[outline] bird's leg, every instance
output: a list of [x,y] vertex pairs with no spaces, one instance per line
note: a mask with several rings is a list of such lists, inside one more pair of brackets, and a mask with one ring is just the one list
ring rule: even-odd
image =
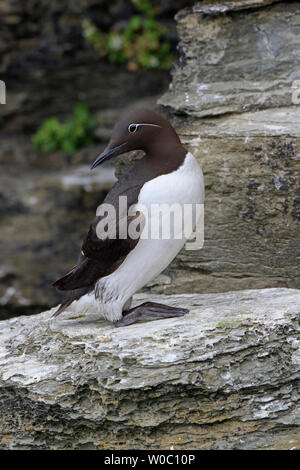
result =
[[129,325],[139,320],[147,320],[163,318],[179,317],[184,315],[184,314],[188,313],[188,309],[172,307],[167,305],[162,304],[153,302],[146,302],[142,304],[125,311],[123,311],[123,318],[115,323],[115,327],[120,327]]

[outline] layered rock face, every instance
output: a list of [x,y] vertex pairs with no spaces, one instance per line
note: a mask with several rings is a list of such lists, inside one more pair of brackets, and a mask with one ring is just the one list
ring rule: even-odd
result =
[[299,432],[300,417],[299,402],[300,342],[298,321],[299,313],[300,291],[291,289],[268,289],[201,295],[192,294],[169,296],[136,296],[135,303],[151,300],[188,308],[191,312],[180,318],[154,321],[117,329],[107,322],[100,321],[91,303],[89,315],[83,316],[70,310],[55,320],[51,319],[53,310],[29,317],[21,317],[0,322],[0,448],[5,449],[223,449],[291,449],[300,447]]
[[[25,2],[21,0],[9,0],[0,4],[0,78],[6,82],[7,94],[7,104],[0,109],[0,125],[13,132],[30,131],[40,125],[41,120],[53,115],[68,116],[76,102],[83,101],[93,110],[104,108],[128,105],[128,97],[136,99],[150,94],[161,93],[162,85],[168,85],[168,74],[159,70],[148,72],[144,70],[133,74],[120,67],[101,60],[97,51],[85,40],[82,27],[83,20],[87,19],[96,23],[101,29],[108,30],[113,24],[129,19],[135,11],[131,3],[121,0],[114,2],[107,0],[55,0],[50,3],[45,0],[29,0]],[[183,1],[178,0],[173,6],[171,2],[166,2],[165,9],[167,18],[181,7]]]
[[300,59],[298,19],[300,12],[300,2],[236,2],[201,2],[179,12],[176,17],[178,26],[180,59],[173,70],[173,79],[168,92],[158,101],[177,129],[185,145],[198,159],[203,169],[206,185],[205,224],[205,243],[202,251],[182,251],[167,272],[163,282],[151,288],[158,292],[217,292],[233,289],[277,287],[275,286],[300,287],[299,247],[300,243],[300,124],[299,97]]
[[[59,302],[60,296],[51,285],[58,274],[73,266],[80,251],[81,241],[89,226],[89,222],[94,216],[97,205],[101,202],[115,180],[113,167],[109,166],[103,169],[101,176],[91,173],[86,165],[79,164],[69,168],[56,168],[47,161],[44,166],[2,163],[2,173],[0,177],[1,220],[0,225],[1,232],[0,251],[1,256],[0,279],[0,320],[19,314],[38,312]],[[85,151],[87,161],[92,161],[97,153],[97,145],[89,153]]]

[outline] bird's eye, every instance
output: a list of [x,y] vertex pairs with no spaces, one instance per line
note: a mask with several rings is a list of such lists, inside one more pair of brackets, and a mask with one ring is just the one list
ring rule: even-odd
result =
[[130,124],[128,127],[128,131],[131,133],[133,133],[137,131],[138,127],[137,125],[133,123],[134,124]]

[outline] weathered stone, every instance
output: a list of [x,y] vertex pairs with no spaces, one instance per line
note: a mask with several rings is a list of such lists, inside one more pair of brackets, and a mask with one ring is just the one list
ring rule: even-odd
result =
[[[280,108],[227,116],[199,119],[173,116],[172,120],[184,144],[198,159],[202,167],[205,179],[206,198],[205,203],[205,238],[203,250],[198,251],[182,250],[165,272],[171,282],[150,284],[149,289],[154,293],[219,292],[238,289],[276,287],[300,287],[300,265],[298,257],[300,242],[300,112],[297,106],[289,108]],[[139,152],[133,152],[130,156],[126,155],[119,159],[117,170],[117,176],[128,168],[128,160],[133,161],[141,157]]]
[[190,308],[190,313],[181,318],[141,323],[117,329],[107,322],[98,320],[93,303],[87,317],[69,310],[56,320],[50,318],[53,310],[29,317],[22,317],[0,322],[0,448],[5,449],[168,449],[281,449],[300,448],[299,374],[300,370],[300,335],[298,322],[300,299],[300,291],[289,289],[267,289],[262,291],[250,290],[221,294],[161,296],[136,295],[135,301],[155,300]]
[[193,10],[194,12],[207,14],[208,15],[213,15],[221,13],[225,13],[231,11],[260,7],[264,6],[281,1],[282,0],[203,0],[205,1],[198,2],[194,5]]
[[[212,14],[207,15],[201,3],[181,11],[177,15],[180,57],[173,71],[173,80],[168,92],[160,99],[160,103],[179,115],[183,113],[199,117],[235,112],[243,112],[257,109],[292,105],[292,86],[295,81],[300,79],[300,57],[298,23],[300,8],[299,2],[288,4],[282,2],[264,8],[252,9],[231,12],[229,7],[225,8],[226,14],[218,14],[218,6],[212,6]],[[239,5],[253,2],[235,2]]]

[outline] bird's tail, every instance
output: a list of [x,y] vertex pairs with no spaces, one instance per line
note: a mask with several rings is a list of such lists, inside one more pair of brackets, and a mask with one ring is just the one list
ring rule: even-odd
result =
[[71,305],[73,301],[79,300],[79,298],[86,294],[90,293],[94,288],[94,285],[91,286],[73,290],[68,292],[62,302],[58,308],[51,317],[55,317],[61,314],[65,309]]
[[63,301],[60,305],[58,309],[56,310],[52,316],[52,318],[57,316],[63,312],[72,302],[72,300],[67,300],[69,301]]
[[101,265],[93,260],[86,258],[81,261],[70,271],[65,275],[53,283],[52,286],[57,288],[58,290],[67,291],[75,290],[92,286],[101,276],[102,272]]

